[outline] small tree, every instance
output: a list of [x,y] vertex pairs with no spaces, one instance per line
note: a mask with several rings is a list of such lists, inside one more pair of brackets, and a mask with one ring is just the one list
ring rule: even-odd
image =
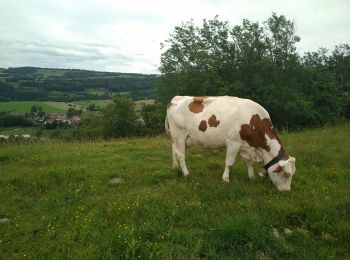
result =
[[149,105],[145,105],[142,109],[141,114],[141,116],[143,120],[144,126],[143,125],[146,134],[152,134],[150,135],[162,133],[164,130],[164,123],[166,110],[166,106],[165,105],[160,103],[156,103],[156,104]]
[[118,96],[113,99],[113,103],[109,105],[101,111],[102,115],[102,122],[104,130],[104,137],[119,137],[132,136],[136,131],[136,114],[133,101],[130,97],[126,96]]
[[100,107],[94,104],[91,104],[87,106],[89,107],[85,108],[89,111],[99,111],[100,108],[98,108]]
[[67,113],[67,117],[70,118],[74,116],[80,115],[81,114],[81,110],[78,110],[74,108],[69,108]]
[[33,105],[31,108],[31,113],[36,114],[43,111],[41,106],[37,105]]

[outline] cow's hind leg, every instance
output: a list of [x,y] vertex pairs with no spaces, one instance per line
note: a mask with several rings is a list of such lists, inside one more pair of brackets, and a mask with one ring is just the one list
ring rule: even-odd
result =
[[175,143],[172,144],[172,148],[173,164],[173,168],[178,168],[179,166],[179,161],[177,157],[176,151],[176,147]]
[[230,167],[234,164],[238,151],[239,153],[240,145],[239,143],[227,143],[226,160],[226,164],[224,172],[222,178],[223,181],[228,182],[229,182],[229,179]]
[[188,170],[186,166],[185,159],[185,151],[186,147],[185,142],[185,138],[176,138],[174,145],[173,151],[175,151],[175,156],[173,154],[173,159],[176,158],[179,163],[184,176],[186,176],[189,174]]

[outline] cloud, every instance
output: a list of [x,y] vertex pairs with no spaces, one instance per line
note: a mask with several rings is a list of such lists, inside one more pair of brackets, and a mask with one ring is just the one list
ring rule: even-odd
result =
[[240,24],[243,18],[261,22],[267,20],[273,11],[295,21],[297,29],[297,34],[302,38],[297,48],[300,52],[314,50],[322,46],[330,48],[336,44],[350,42],[350,21],[347,16],[350,11],[350,3],[346,0],[335,0],[331,1],[315,0],[306,1],[298,0],[291,2],[272,0],[263,1],[255,0],[240,1],[236,0],[184,0],[172,1],[150,0],[146,1],[130,0],[126,1],[106,0],[30,0],[0,1],[0,67],[19,66],[34,66],[104,70],[127,72],[156,73],[160,62],[160,43],[165,41],[173,31],[174,27],[193,18],[196,24],[200,24],[205,17],[209,19],[217,15],[223,20],[228,20],[231,26]]

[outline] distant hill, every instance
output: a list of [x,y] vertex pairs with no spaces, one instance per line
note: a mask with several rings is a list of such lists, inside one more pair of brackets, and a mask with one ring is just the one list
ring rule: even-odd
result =
[[152,75],[128,73],[103,72],[73,69],[56,69],[29,67],[18,67],[16,68],[0,69],[0,101],[24,101],[28,100],[49,101],[60,101],[69,102],[75,100],[100,99],[109,99],[114,95],[128,93],[134,100],[151,99],[155,97],[155,93],[154,88],[158,75]]

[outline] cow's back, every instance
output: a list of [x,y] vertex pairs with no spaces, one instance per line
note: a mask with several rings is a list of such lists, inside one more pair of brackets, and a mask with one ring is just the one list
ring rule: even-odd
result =
[[257,114],[262,118],[269,118],[267,111],[258,104],[250,100],[227,96],[217,97],[201,97],[175,96],[169,104],[167,114],[168,125],[172,136],[179,134],[187,136],[193,144],[197,144],[208,147],[222,147],[226,145],[227,139],[232,139],[241,140],[239,133],[241,126],[248,123],[253,115]]

